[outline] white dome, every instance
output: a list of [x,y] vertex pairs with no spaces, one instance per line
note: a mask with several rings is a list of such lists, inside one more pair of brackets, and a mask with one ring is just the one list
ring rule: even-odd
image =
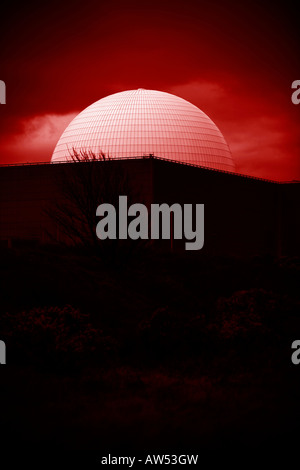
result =
[[79,151],[91,151],[95,153],[103,152],[113,158],[122,158],[147,156],[151,154],[157,157],[223,170],[234,171],[235,166],[228,146],[220,131],[210,118],[197,107],[185,100],[169,93],[151,90],[139,89],[121,92],[108,96],[94,103],[77,115],[64,131],[57,144],[52,156],[52,162],[69,160],[72,149]]

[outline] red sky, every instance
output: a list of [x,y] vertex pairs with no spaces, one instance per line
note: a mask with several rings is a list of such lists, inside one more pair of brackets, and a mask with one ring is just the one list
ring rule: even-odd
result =
[[51,2],[27,2],[22,7],[8,6],[1,19],[0,79],[5,81],[7,89],[7,105],[0,105],[0,163],[49,161],[56,142],[67,125],[76,114],[95,101],[109,94],[127,89],[146,88],[170,92],[189,100],[212,118],[224,135],[230,147],[239,172],[267,178],[285,180],[300,179],[300,106],[293,105],[291,99],[291,83],[300,78],[299,25],[294,7],[287,1],[278,3],[249,1],[155,1],[82,1],[62,2],[55,0]]

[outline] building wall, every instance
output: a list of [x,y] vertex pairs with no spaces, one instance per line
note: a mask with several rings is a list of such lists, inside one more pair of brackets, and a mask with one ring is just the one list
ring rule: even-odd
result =
[[203,203],[205,207],[205,239],[203,251],[216,254],[255,255],[265,253],[278,253],[278,201],[280,196],[281,184],[241,176],[223,172],[183,165],[172,165],[165,161],[154,161],[154,180],[155,184],[154,195],[155,202]]
[[[219,171],[195,167],[163,160],[147,158],[108,162],[104,163],[110,165],[122,165],[127,171],[131,184],[135,189],[137,202],[143,202],[148,206],[152,203],[205,203],[205,239],[203,253],[225,255],[249,256],[269,253],[275,255],[290,255],[299,254],[299,239],[300,233],[299,220],[297,216],[300,199],[299,183],[281,184]],[[63,204],[62,183],[62,174],[67,175],[81,169],[81,164],[67,163],[0,167],[0,240],[4,243],[12,244],[22,241],[43,243],[62,240],[61,230],[45,211],[55,202]],[[160,243],[162,249],[170,250],[170,241]],[[172,249],[183,249],[183,243],[175,241]]]
[[[63,204],[64,199],[63,182],[68,175],[73,179],[75,171],[81,172],[83,163],[66,163],[62,164],[51,164],[8,166],[0,167],[0,239],[3,244],[36,241],[42,243],[65,240],[61,229],[48,214],[57,204]],[[142,197],[146,204],[150,204],[152,197],[152,187],[151,160],[134,160],[105,162],[105,165],[121,165],[125,167],[137,195]],[[104,162],[99,162],[100,166]]]

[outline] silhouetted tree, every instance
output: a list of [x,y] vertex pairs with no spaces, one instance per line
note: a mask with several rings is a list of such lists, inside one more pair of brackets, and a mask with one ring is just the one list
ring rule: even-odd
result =
[[70,154],[70,164],[62,164],[58,196],[54,202],[47,208],[46,212],[55,223],[64,242],[80,245],[94,247],[99,252],[104,251],[112,253],[121,243],[117,240],[105,240],[105,246],[101,246],[104,241],[99,240],[96,234],[96,225],[99,220],[96,216],[96,210],[99,204],[109,203],[117,207],[120,195],[127,195],[129,205],[133,198],[133,191],[126,171],[122,162],[112,159],[101,151],[98,155],[91,151],[76,151],[74,148]]

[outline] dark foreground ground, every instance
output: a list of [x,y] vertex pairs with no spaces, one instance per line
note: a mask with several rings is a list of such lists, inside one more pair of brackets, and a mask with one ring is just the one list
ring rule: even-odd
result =
[[107,263],[93,254],[45,249],[15,249],[1,252],[2,289],[1,298],[0,337],[7,344],[7,365],[1,368],[1,448],[13,459],[21,456],[24,461],[39,455],[42,461],[58,454],[69,461],[82,458],[89,462],[92,468],[99,468],[99,458],[113,452],[117,455],[146,455],[152,452],[177,454],[187,452],[201,455],[201,462],[221,462],[237,460],[242,468],[252,458],[257,464],[290,457],[298,449],[300,440],[300,367],[291,363],[291,343],[300,337],[300,259],[260,257],[246,260],[229,258],[208,258],[200,254],[164,255],[144,252],[120,264]]

